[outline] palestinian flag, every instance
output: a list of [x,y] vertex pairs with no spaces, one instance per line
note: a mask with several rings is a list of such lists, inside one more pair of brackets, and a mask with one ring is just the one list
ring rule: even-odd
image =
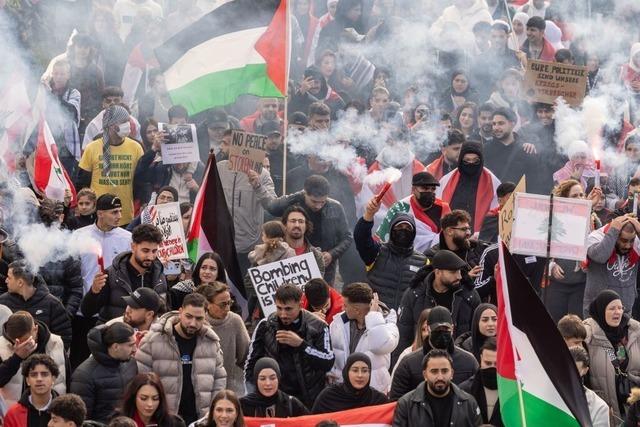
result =
[[38,124],[37,141],[35,151],[33,155],[33,175],[32,180],[35,189],[50,199],[64,201],[65,191],[68,190],[72,193],[71,205],[75,205],[76,197],[76,192],[71,180],[59,159],[56,143],[47,123],[42,117]]
[[214,251],[220,255],[224,264],[227,277],[227,282],[236,301],[242,308],[243,312],[246,316],[247,302],[242,277],[238,263],[234,242],[235,235],[233,221],[227,206],[223,190],[216,165],[215,156],[211,153],[202,182],[194,203],[193,212],[187,238],[187,247],[190,260],[195,264],[203,253]]
[[248,94],[264,97],[285,97],[287,85],[287,4],[287,0],[231,0],[215,9],[171,38],[154,51],[164,73],[166,85],[173,103],[185,106],[191,115],[213,107],[231,104],[241,95]]
[[499,243],[499,264],[496,279],[498,302],[498,344],[497,363],[499,402],[504,424],[509,427],[542,426],[567,427],[591,427],[591,421],[583,387],[573,360],[564,341],[541,301],[505,246]]
[[247,427],[314,427],[321,421],[329,419],[336,421],[342,427],[391,427],[396,403],[388,403],[388,404],[365,407],[330,413],[287,418],[261,418],[245,417],[245,423]]

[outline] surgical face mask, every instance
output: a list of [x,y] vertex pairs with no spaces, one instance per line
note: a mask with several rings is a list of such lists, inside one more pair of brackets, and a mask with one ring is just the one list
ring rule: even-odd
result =
[[430,332],[429,340],[431,344],[434,348],[443,349],[443,350],[448,348],[452,340],[452,332],[445,330],[436,330]]
[[483,385],[488,389],[493,390],[497,390],[497,371],[495,367],[491,367],[489,368],[485,368],[480,370]]
[[131,131],[131,126],[130,122],[125,122],[127,123],[120,124],[119,127],[117,134],[120,138],[123,138],[129,135]]

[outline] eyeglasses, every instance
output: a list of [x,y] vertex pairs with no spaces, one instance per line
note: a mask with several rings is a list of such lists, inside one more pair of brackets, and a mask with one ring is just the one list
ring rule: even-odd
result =
[[229,301],[225,301],[215,304],[218,307],[222,309],[231,306],[232,302],[230,299]]
[[449,227],[455,230],[458,230],[466,232],[471,232],[471,227]]
[[290,223],[294,224],[296,223],[303,224],[307,221],[304,219],[288,219],[287,222]]

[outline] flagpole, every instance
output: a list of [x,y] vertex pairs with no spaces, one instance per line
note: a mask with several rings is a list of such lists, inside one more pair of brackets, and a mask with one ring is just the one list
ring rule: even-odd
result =
[[285,56],[286,65],[285,66],[285,82],[284,105],[284,119],[282,137],[283,135],[283,166],[282,195],[286,195],[287,181],[287,157],[288,149],[287,145],[288,125],[288,99],[289,77],[291,63],[290,59],[291,55],[290,12],[290,0],[282,0],[286,2],[286,14],[285,35],[286,39],[285,48],[286,49]]
[[553,218],[554,196],[551,192],[549,203],[550,201],[548,223],[546,252],[545,269],[545,275],[542,290],[543,304],[547,307],[547,297],[548,293],[547,289],[550,284],[550,262],[551,258],[550,255],[552,234]]
[[[526,427],[527,425],[526,420],[526,416],[523,399],[521,381],[517,378],[517,374],[516,377],[516,381],[517,385],[519,402],[520,410],[521,415],[522,427]],[[516,355],[515,350],[514,348],[514,356]]]

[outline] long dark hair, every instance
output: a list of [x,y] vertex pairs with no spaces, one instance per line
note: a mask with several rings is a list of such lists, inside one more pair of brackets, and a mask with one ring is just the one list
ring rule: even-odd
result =
[[196,287],[201,284],[200,276],[199,275],[202,265],[205,260],[210,259],[215,261],[218,269],[218,274],[215,280],[221,282],[226,283],[226,274],[224,264],[220,256],[215,252],[206,252],[199,258],[194,268],[192,279]]
[[136,397],[138,392],[142,386],[147,385],[154,387],[157,391],[160,399],[160,403],[153,416],[153,421],[161,425],[172,425],[172,418],[167,408],[166,395],[161,381],[157,374],[151,372],[149,373],[137,374],[130,382],[125,391],[122,402],[120,413],[132,418],[136,412]]
[[203,427],[215,427],[216,425],[214,419],[215,412],[214,409],[217,402],[221,400],[227,400],[231,402],[234,406],[236,410],[237,415],[234,423],[234,427],[245,427],[244,418],[239,400],[237,396],[233,391],[229,390],[220,390],[214,397],[211,403],[208,414],[206,423]]

